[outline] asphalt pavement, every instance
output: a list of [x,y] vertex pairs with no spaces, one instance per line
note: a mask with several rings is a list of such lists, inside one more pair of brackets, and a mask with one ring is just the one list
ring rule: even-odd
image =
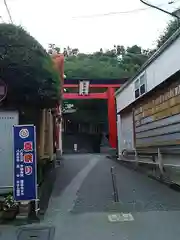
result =
[[[41,221],[40,226],[50,226],[55,227],[55,240],[79,240],[83,239],[104,240],[108,239],[129,240],[159,239],[165,240],[170,238],[174,240],[179,239],[180,233],[179,223],[180,221],[180,193],[175,191],[160,183],[138,172],[131,170],[108,158],[104,155],[96,154],[78,154],[74,155],[65,155],[64,164],[57,169],[57,176],[53,191],[49,203],[49,205],[43,220]],[[117,185],[119,196],[119,203],[113,203],[113,191],[110,170],[113,165],[116,172]],[[12,239],[5,237],[0,227],[0,239]]]
[[[104,157],[100,157],[100,160],[86,178],[77,194],[77,198],[72,212],[78,214],[88,212],[97,212],[116,211],[118,205],[118,210],[122,212],[137,212],[160,211],[176,211],[180,210],[180,193],[175,191],[160,183],[152,179],[141,173],[128,169],[120,164],[113,161]],[[114,205],[113,200],[113,195],[112,180],[110,170],[112,166],[115,168],[117,186],[119,198],[119,204]]]
[[[142,174],[129,169],[105,157],[105,155],[67,155],[64,162],[64,170],[60,169],[62,176],[62,172],[74,172],[73,177],[70,182],[69,174],[64,174],[63,181],[70,183],[62,190],[58,178],[56,183],[48,210],[44,220],[44,224],[55,226],[56,230],[55,239],[71,240],[78,239],[119,239],[127,240],[146,239],[179,239],[180,230],[179,226],[180,216],[180,193],[175,191],[160,183]],[[113,165],[116,172],[116,177],[119,196],[119,203],[113,203],[113,192],[110,169]],[[65,181],[65,175],[69,179]],[[71,169],[78,169],[78,172]]]

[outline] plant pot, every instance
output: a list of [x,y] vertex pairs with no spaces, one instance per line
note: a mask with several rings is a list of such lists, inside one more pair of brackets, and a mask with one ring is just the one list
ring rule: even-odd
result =
[[10,208],[5,211],[3,211],[2,218],[4,220],[11,220],[15,219],[17,214],[18,214],[18,207],[17,206],[15,207]]

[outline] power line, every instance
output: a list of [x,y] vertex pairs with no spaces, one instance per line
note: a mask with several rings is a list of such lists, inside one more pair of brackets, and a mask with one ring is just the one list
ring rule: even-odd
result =
[[112,15],[127,14],[136,12],[143,11],[148,9],[150,8],[140,8],[142,9],[137,9],[126,11],[115,12],[111,12],[100,14],[88,15],[73,17],[74,18],[87,18],[96,17],[107,16]]
[[[114,15],[125,14],[129,14],[138,12],[148,10],[152,8],[148,7],[145,7],[147,8],[132,9],[134,10],[125,11],[111,12],[100,14],[87,15],[77,16],[73,17],[73,19],[82,18],[89,18],[98,17],[109,16]],[[171,3],[163,4],[159,4],[158,7],[160,7],[174,4],[179,1],[180,1],[180,0],[177,0]]]
[[4,4],[6,8],[9,18],[11,23],[13,24],[13,22],[11,14],[8,6],[6,0],[4,0]]

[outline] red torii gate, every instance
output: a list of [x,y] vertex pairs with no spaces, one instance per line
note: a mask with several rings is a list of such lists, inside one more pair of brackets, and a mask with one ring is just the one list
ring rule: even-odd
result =
[[[89,88],[91,89],[94,88],[104,88],[108,89],[104,92],[95,93],[91,93],[91,92],[87,95],[80,95],[77,93],[69,93],[63,92],[63,99],[77,99],[81,100],[90,99],[107,99],[108,109],[108,116],[109,136],[109,141],[110,145],[112,148],[116,148],[117,144],[117,131],[116,116],[116,112],[115,93],[115,89],[121,86],[121,84],[90,84]],[[77,84],[64,84],[63,87],[66,88],[77,88],[80,86]]]
[[[115,94],[115,90],[121,86],[121,83],[113,83],[115,84],[108,83],[108,84],[104,82],[103,84],[90,83],[89,88],[89,89],[96,88],[104,88],[108,89],[105,92],[93,93],[90,92],[88,95],[80,95],[77,93],[68,93],[64,92],[65,87],[66,88],[79,88],[79,83],[74,84],[72,83],[66,83],[66,80],[64,80],[64,56],[61,54],[57,54],[53,56],[53,60],[55,64],[56,67],[60,73],[60,77],[63,84],[62,91],[62,98],[65,99],[77,99],[81,100],[90,99],[107,99],[108,111],[108,116],[109,136],[109,141],[110,145],[113,149],[117,147],[117,134],[116,113],[116,109]],[[57,142],[58,147],[59,145],[59,135],[57,134]],[[58,125],[57,128],[57,132],[58,133],[60,130]],[[59,106],[57,106],[57,111],[59,114]]]

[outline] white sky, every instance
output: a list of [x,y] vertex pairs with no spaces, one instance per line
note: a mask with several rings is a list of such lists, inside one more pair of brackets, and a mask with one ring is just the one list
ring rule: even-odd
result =
[[[97,17],[85,18],[81,18],[77,16],[83,16],[107,13],[110,12],[117,12],[130,11],[136,9],[148,8],[138,0],[56,0],[6,0],[8,4],[14,23],[21,25],[45,47],[47,47],[48,43],[54,43],[62,48],[67,46],[79,48],[81,52],[89,52],[99,50],[101,47],[105,49],[111,48],[115,44],[130,46],[136,44],[146,48],[151,48],[162,31],[171,17],[154,9],[143,10],[126,14],[120,14]],[[180,6],[180,0],[175,0],[176,4],[168,5],[168,0],[149,0],[149,2],[156,4],[161,4],[164,9],[172,11],[176,7]],[[8,22],[8,16],[3,1],[5,0],[0,0],[0,14],[3,18],[4,21]]]

